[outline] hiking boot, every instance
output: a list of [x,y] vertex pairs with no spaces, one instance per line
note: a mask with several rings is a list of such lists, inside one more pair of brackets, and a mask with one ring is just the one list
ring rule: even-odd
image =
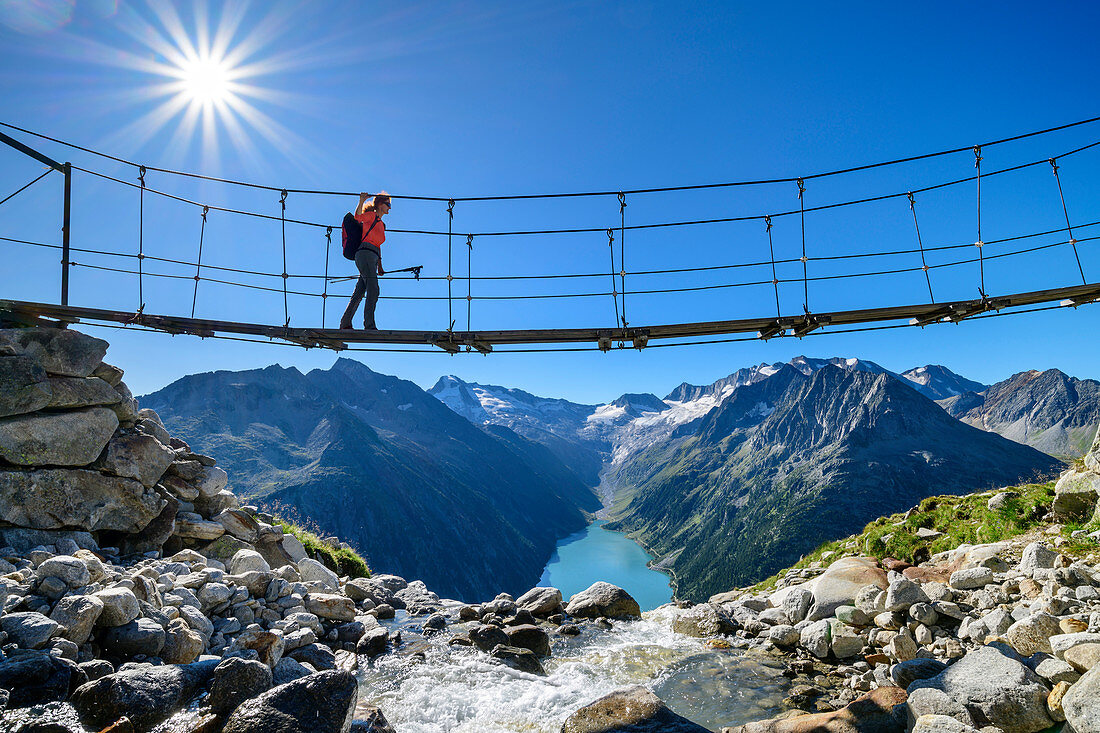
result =
[[339,330],[354,330],[352,323],[348,322],[341,322],[339,326]]

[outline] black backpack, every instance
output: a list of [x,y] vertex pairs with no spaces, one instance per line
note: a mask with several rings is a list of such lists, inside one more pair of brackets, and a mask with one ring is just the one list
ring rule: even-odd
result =
[[378,215],[364,234],[361,223],[356,219],[352,213],[348,212],[344,216],[342,224],[342,249],[344,258],[354,261],[356,254],[365,238],[380,220]]

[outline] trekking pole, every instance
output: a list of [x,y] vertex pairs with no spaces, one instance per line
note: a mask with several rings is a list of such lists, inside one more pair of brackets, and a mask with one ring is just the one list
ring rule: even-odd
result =
[[417,265],[400,269],[392,270],[387,270],[385,274],[390,274],[404,272],[412,272],[414,275],[414,279],[419,280],[421,271],[424,267],[421,265]]

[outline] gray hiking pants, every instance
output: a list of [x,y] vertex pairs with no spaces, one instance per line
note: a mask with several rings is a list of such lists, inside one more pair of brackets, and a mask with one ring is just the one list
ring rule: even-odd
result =
[[380,252],[373,247],[363,246],[356,252],[355,263],[360,274],[346,310],[341,319],[341,327],[350,327],[356,312],[360,303],[366,294],[366,302],[364,310],[364,329],[377,329],[375,321],[375,310],[380,291],[377,270],[380,258]]

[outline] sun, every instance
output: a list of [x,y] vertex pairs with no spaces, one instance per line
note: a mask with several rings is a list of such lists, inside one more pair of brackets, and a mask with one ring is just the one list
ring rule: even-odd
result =
[[183,93],[193,102],[205,105],[223,103],[232,95],[232,70],[226,60],[207,57],[190,59],[183,63],[179,69]]

